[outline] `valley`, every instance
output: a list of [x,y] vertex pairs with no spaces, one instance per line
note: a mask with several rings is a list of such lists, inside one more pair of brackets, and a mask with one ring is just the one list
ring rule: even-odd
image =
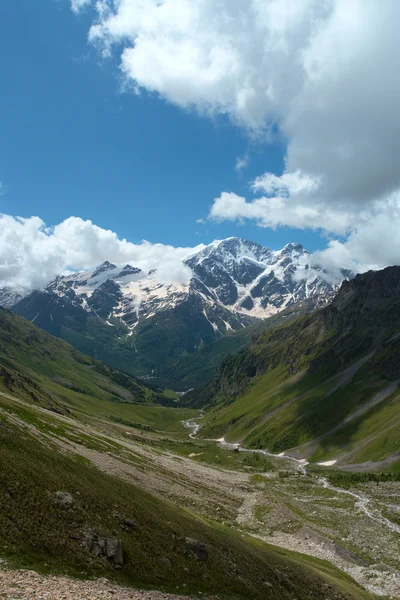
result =
[[[157,599],[157,593],[216,599],[315,599],[340,600],[400,597],[399,537],[400,533],[398,432],[399,422],[398,320],[400,301],[400,267],[361,275],[343,284],[332,302],[315,311],[306,301],[212,342],[190,360],[170,364],[175,379],[197,380],[193,389],[183,393],[137,377],[84,354],[11,311],[0,309],[0,557],[5,581],[12,586],[31,578],[37,594],[69,579],[95,580],[99,592],[123,598],[125,585]],[[203,374],[215,372],[202,386]],[[18,596],[27,600],[36,600],[36,595]],[[81,594],[91,593],[84,582]]]
[[400,600],[400,237],[399,0],[14,0],[0,3],[1,90],[0,103],[0,600]]
[[[400,593],[400,578],[397,548],[400,525],[398,510],[392,502],[399,484],[395,481],[365,482],[349,481],[349,489],[328,483],[334,474],[325,468],[307,465],[303,462],[265,452],[246,450],[234,452],[231,444],[189,437],[188,421],[178,409],[166,409],[175,412],[176,423],[166,431],[153,420],[154,431],[146,432],[82,413],[73,417],[49,413],[47,409],[33,406],[6,393],[0,393],[1,432],[12,431],[14,436],[22,436],[47,451],[56,452],[69,459],[96,470],[125,484],[138,486],[145,492],[187,512],[187,517],[198,514],[213,529],[235,532],[239,539],[251,537],[276,548],[279,556],[294,559],[325,572],[356,597],[365,597],[343,581],[339,571],[333,571],[319,560],[325,560],[353,578],[365,589],[380,596],[395,597]],[[37,564],[30,552],[20,546],[14,535],[8,558],[11,566],[31,567]],[[175,570],[176,588],[182,593],[202,587],[190,565],[184,570],[181,577]],[[77,506],[87,501],[77,489],[75,484],[64,491],[73,497],[67,512],[69,521],[82,509]],[[168,569],[160,562],[160,585],[164,579],[168,590]],[[59,572],[57,553],[47,566]],[[134,535],[146,536],[141,524],[137,523]],[[116,574],[104,567],[99,567],[112,581]],[[5,529],[1,527],[2,543],[10,543]],[[91,513],[94,507],[88,506],[86,519],[93,520]],[[174,553],[166,556],[165,564],[176,559]],[[98,570],[89,562],[87,574]],[[187,415],[194,426],[199,416],[191,416]],[[96,527],[105,528],[105,522],[98,522]],[[209,544],[216,545],[208,533]],[[73,565],[66,572],[75,573]],[[278,597],[272,589],[271,598]],[[360,498],[367,499],[362,507]],[[266,591],[259,597],[269,597]]]

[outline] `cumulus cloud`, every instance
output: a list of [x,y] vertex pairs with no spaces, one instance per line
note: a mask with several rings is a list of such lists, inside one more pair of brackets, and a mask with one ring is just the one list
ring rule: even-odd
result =
[[348,215],[341,214],[330,208],[304,203],[290,204],[287,198],[278,196],[268,197],[263,196],[250,201],[232,192],[222,192],[220,196],[214,199],[209,215],[210,219],[218,222],[226,220],[235,221],[251,220],[261,226],[275,229],[280,226],[287,226],[302,229],[308,228],[313,229],[318,229],[322,227],[326,230],[340,234],[348,229],[350,222]]
[[369,217],[361,220],[359,225],[354,227],[345,241],[337,240],[330,240],[327,248],[319,252],[314,253],[313,257],[316,262],[323,264],[326,268],[331,269],[342,267],[351,269],[356,272],[363,272],[370,269],[379,269],[389,265],[400,265],[400,237],[398,233],[400,224],[400,197],[397,193],[379,208],[379,203]]
[[298,194],[311,192],[317,189],[319,184],[319,179],[302,173],[301,171],[295,171],[291,173],[285,173],[280,176],[268,172],[263,175],[256,178],[251,186],[255,192],[261,191],[270,196],[291,197]]
[[212,219],[251,220],[263,227],[287,226],[318,229],[348,237],[344,242],[331,242],[323,257],[346,259],[348,253],[353,264],[382,264],[398,260],[398,254],[380,249],[382,239],[387,240],[392,229],[400,226],[398,211],[400,184],[400,120],[397,113],[400,100],[400,80],[398,74],[400,2],[395,0],[244,0],[143,0],[97,0],[97,16],[88,38],[105,53],[120,52],[121,70],[136,91],[147,90],[183,108],[193,108],[205,115],[227,114],[232,121],[254,132],[277,131],[287,143],[285,170],[281,177],[267,173],[257,178],[250,187],[255,197],[246,199],[225,191],[215,200],[210,213]]
[[181,261],[195,251],[202,249],[202,245],[192,248],[176,248],[171,246],[144,241],[140,244],[134,244],[124,239],[120,240],[115,232],[98,227],[90,221],[75,217],[71,217],[49,229],[39,217],[21,218],[8,215],[0,215],[0,287],[10,287],[20,290],[42,288],[56,276],[67,269],[78,270],[90,268],[106,260],[119,264],[129,263],[146,271],[157,268],[157,278],[164,283],[177,282],[185,283],[190,279],[191,271]]
[[91,4],[91,0],[71,0],[71,8],[74,13],[77,14],[82,10]]

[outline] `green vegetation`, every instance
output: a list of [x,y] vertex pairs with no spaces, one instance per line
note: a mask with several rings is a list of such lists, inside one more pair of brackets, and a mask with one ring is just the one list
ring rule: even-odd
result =
[[157,427],[158,421],[162,428],[165,420],[175,421],[191,411],[182,411],[174,417],[170,416],[170,411],[161,406],[154,406],[162,404],[177,406],[171,390],[166,395],[161,388],[150,386],[135,377],[82,354],[70,345],[42,331],[24,319],[4,309],[0,309],[0,390],[12,393],[54,411],[67,414],[71,411],[104,417],[109,415],[130,420],[136,415],[141,415],[147,421],[143,424]]
[[333,485],[344,488],[350,488],[350,487],[360,483],[366,483],[373,482],[377,483],[392,482],[400,482],[400,473],[382,472],[355,472],[357,473],[341,471],[331,471],[326,474],[329,480]]
[[345,460],[348,464],[369,461],[383,461],[398,452],[400,432],[398,381],[400,377],[398,358],[400,350],[400,277],[398,268],[390,268],[380,272],[365,274],[344,285],[332,305],[312,315],[306,315],[293,322],[256,336],[249,348],[225,359],[211,382],[200,390],[196,390],[185,397],[186,405],[207,410],[202,433],[204,437],[222,437],[255,448],[265,448],[277,454],[296,447],[296,456],[312,457],[312,461]]
[[[8,419],[2,419],[0,425],[0,554],[14,567],[33,568],[42,572],[65,573],[81,577],[103,576],[127,584],[176,591],[177,587],[184,593],[216,593],[225,598],[293,598],[293,591],[299,599],[318,598],[322,592],[340,598],[365,599],[369,597],[347,577],[326,563],[271,548],[257,541],[239,534],[221,524],[202,519],[189,512],[154,497],[134,486],[102,473],[85,461],[58,452],[53,444],[37,438],[16,426]],[[84,543],[89,535],[122,540],[123,566],[117,570],[105,559],[94,555]],[[196,540],[207,550],[206,560],[198,560],[187,537]],[[69,495],[67,502],[59,501],[60,496]],[[48,429],[53,425],[51,416]]]
[[231,332],[206,345],[201,345],[199,349],[185,356],[166,368],[157,370],[157,381],[163,384],[172,385],[175,389],[184,390],[197,388],[211,380],[216,370],[227,356],[237,353],[251,345],[253,338],[262,332],[271,330],[284,324],[289,323],[298,317],[314,309],[313,301],[304,301],[294,305],[278,314],[237,331]]
[[267,457],[263,456],[258,453],[249,453],[235,452],[231,449],[216,447],[215,442],[210,442],[199,440],[174,441],[166,437],[151,441],[151,445],[191,459],[197,462],[204,463],[226,469],[243,471],[251,473],[262,473],[275,471],[277,467],[274,462]]
[[[215,331],[201,311],[194,307],[192,298],[180,303],[176,307],[157,312],[157,314],[140,320],[132,330],[120,319],[114,318],[109,321],[87,312],[77,303],[71,303],[62,299],[56,294],[47,291],[34,293],[23,299],[14,307],[15,311],[33,321],[44,330],[68,342],[81,351],[125,372],[140,376],[153,378],[157,375],[163,387],[167,382],[164,373],[173,363],[191,356],[196,350],[209,344],[222,335],[219,331]],[[243,316],[235,323],[238,328],[244,323],[251,324],[255,319]],[[177,378],[171,377],[168,382],[175,385]],[[232,317],[232,313],[226,309],[226,318]],[[222,317],[219,325],[224,327]],[[185,386],[178,388],[184,390]]]

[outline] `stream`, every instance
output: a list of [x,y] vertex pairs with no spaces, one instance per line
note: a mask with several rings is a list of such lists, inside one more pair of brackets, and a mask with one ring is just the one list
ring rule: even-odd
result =
[[[352,497],[356,500],[355,505],[369,518],[385,526],[395,532],[400,533],[400,526],[392,522],[381,514],[378,510],[374,510],[369,506],[371,502],[370,498],[358,494],[349,490],[333,486],[325,477],[320,477],[318,481],[324,489],[328,489],[336,493],[348,495]],[[241,447],[239,444],[227,442],[223,437],[219,439],[201,439],[201,441],[214,442],[218,444],[221,448],[230,449],[237,449],[241,452],[253,453],[257,453],[275,458],[279,458],[294,461],[296,470],[307,476],[307,469],[308,461],[305,459],[297,459],[284,453],[278,454],[274,454],[262,449],[249,449]],[[182,422],[185,427],[193,430],[188,436],[194,440],[201,427],[197,421],[199,416]],[[204,417],[201,413],[200,418]]]

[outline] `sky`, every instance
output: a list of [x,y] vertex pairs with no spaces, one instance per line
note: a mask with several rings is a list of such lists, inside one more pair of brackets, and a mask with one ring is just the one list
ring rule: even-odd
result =
[[207,0],[11,0],[0,3],[0,286],[41,287],[63,270],[85,268],[106,260],[131,262],[141,267],[163,268],[179,279],[179,261],[200,245],[231,236],[244,237],[276,249],[289,242],[298,241],[313,253],[313,260],[332,270],[344,267],[359,271],[400,263],[400,118],[399,38],[397,30],[400,14],[399,0]]

